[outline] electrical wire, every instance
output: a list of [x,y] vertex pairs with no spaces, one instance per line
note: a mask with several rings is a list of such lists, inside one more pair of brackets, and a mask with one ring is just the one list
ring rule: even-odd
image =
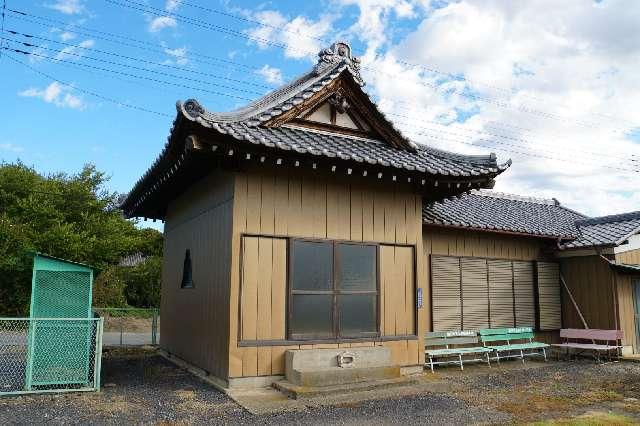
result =
[[16,58],[8,54],[4,54],[7,58],[25,67],[38,74],[69,88],[77,91],[114,104],[119,106],[165,117],[173,118],[173,116],[168,114],[156,111],[143,107],[119,101],[115,99],[74,85],[61,80],[49,74],[43,72]]

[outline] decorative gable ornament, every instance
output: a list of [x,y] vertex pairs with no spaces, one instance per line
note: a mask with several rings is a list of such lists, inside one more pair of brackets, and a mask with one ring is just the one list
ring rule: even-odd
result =
[[360,74],[360,59],[352,55],[352,49],[348,43],[340,41],[335,43],[328,48],[321,50],[318,55],[320,59],[314,69],[315,75],[320,75],[329,68],[333,68],[336,64],[343,63],[345,64],[356,82],[361,86],[366,85]]

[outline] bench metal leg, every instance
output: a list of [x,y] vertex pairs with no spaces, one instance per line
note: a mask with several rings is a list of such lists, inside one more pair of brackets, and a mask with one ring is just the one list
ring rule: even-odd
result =
[[542,348],[543,355],[545,363],[546,361],[547,363],[547,358],[546,349],[544,348]]
[[524,354],[523,350],[520,350],[521,354],[521,358],[523,365],[525,362],[524,358]]
[[490,368],[491,368],[490,357],[488,352],[485,353],[486,356],[486,360],[489,367]]
[[462,356],[461,354],[458,355],[460,364],[461,371],[463,371],[464,370]]
[[496,359],[498,364],[500,364],[500,360],[499,351],[496,351]]
[[434,368],[433,359],[430,355],[429,359],[430,361],[430,367],[433,374],[434,372]]

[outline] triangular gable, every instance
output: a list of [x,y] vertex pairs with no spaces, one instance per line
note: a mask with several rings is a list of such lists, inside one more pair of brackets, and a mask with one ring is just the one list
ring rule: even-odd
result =
[[400,133],[385,117],[362,89],[364,82],[359,73],[359,60],[351,55],[351,49],[347,43],[338,42],[319,53],[320,59],[314,70],[315,75],[324,77],[320,83],[314,79],[306,80],[314,83],[318,89],[313,89],[313,94],[300,99],[298,91],[287,91],[287,100],[281,99],[281,103],[289,103],[293,99],[297,99],[294,105],[275,114],[271,113],[270,118],[261,124],[267,127],[278,127],[286,125],[318,129],[341,134],[348,134],[381,140],[396,148],[414,151],[416,147]]

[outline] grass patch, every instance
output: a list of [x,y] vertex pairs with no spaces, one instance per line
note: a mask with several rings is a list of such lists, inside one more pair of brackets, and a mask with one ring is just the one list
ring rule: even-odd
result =
[[498,403],[496,407],[499,410],[510,414],[517,418],[523,418],[525,419],[534,417],[543,413],[561,413],[569,411],[572,407],[570,400],[566,398],[542,395],[533,393],[517,392],[510,397],[508,401]]
[[573,418],[556,419],[532,423],[529,425],[538,426],[552,426],[556,425],[577,426],[596,426],[605,425],[618,426],[637,425],[638,423],[632,419],[626,416],[608,413],[587,413],[587,414]]
[[603,402],[617,401],[623,399],[623,395],[613,390],[606,390],[602,389],[600,390],[588,391],[580,396],[575,402],[578,404],[585,405]]

